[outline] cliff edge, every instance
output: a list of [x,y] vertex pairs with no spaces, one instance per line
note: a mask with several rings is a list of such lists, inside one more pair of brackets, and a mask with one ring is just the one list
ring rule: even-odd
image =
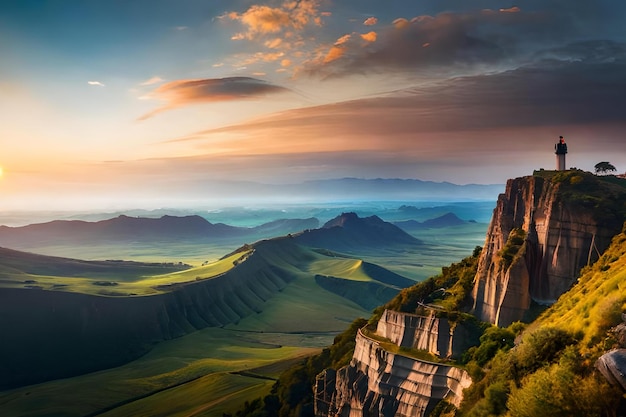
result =
[[375,333],[365,332],[362,328],[357,332],[354,353],[350,364],[337,370],[327,369],[317,376],[314,391],[315,415],[319,417],[360,416],[402,417],[414,416],[419,417],[429,415],[440,401],[444,400],[458,407],[462,399],[463,389],[471,385],[471,379],[465,370],[450,365],[419,359],[411,354],[412,349],[437,355],[451,354],[454,334],[447,320],[429,316],[420,316],[386,310],[380,320]]
[[486,237],[472,291],[473,307],[472,311],[479,319],[501,326],[505,326],[522,319],[531,306],[532,301],[545,305],[550,305],[574,284],[582,267],[595,262],[610,243],[612,237],[620,231],[624,220],[624,208],[626,204],[626,181],[613,177],[601,177],[582,171],[536,171],[534,175],[508,180],[505,193],[499,196]]

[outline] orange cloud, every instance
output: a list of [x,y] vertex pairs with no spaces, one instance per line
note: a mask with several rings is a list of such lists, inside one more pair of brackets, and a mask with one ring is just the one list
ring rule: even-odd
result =
[[350,40],[351,36],[350,34],[345,34],[347,35],[344,35],[338,39],[337,40],[334,44],[336,46],[342,45],[346,43]]
[[253,39],[260,35],[274,34],[286,30],[299,30],[310,24],[321,26],[321,15],[318,9],[319,5],[317,0],[302,0],[298,1],[287,1],[278,7],[272,7],[264,5],[252,5],[249,9],[242,13],[232,12],[226,14],[225,17],[241,22],[247,29],[243,36],[249,39]]
[[275,49],[283,45],[283,40],[280,38],[274,38],[274,39],[266,41],[264,44],[266,47],[271,49]]
[[512,13],[516,13],[521,12],[521,9],[519,7],[515,6],[514,7],[508,8],[502,8],[498,10],[501,12]]
[[248,27],[249,31],[253,33],[275,33],[280,31],[284,27],[290,25],[291,21],[289,14],[283,10],[264,6],[254,5],[243,14],[239,16],[239,20]]
[[377,33],[373,31],[372,31],[365,34],[360,34],[361,38],[367,42],[375,42],[377,39]]
[[367,26],[372,26],[377,24],[378,23],[378,19],[375,17],[370,17],[366,19],[363,24]]
[[399,19],[395,19],[392,23],[393,24],[395,28],[400,29],[408,27],[410,24],[410,23],[407,19],[403,18],[397,18]]
[[336,60],[340,58],[344,55],[346,49],[340,46],[333,46],[324,57],[323,61],[325,64]]
[[183,80],[172,81],[162,85],[153,91],[149,98],[165,101],[167,104],[148,113],[138,119],[144,120],[153,116],[158,113],[175,108],[191,104],[206,102],[219,102],[250,99],[290,91],[287,89],[258,79],[246,77],[227,77],[229,78],[211,79]]

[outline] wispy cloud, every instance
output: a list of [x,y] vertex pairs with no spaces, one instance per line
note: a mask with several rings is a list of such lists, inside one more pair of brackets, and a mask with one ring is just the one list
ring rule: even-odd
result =
[[157,84],[165,81],[165,80],[158,76],[154,76],[140,83],[141,86],[147,86]]
[[88,84],[94,86],[104,87],[106,85],[99,81],[95,81],[93,80],[91,81],[87,81]]
[[[495,147],[523,146],[495,136],[470,144],[464,142],[464,135],[471,133],[478,138],[483,132],[567,126],[573,131],[579,130],[579,126],[608,125],[624,127],[626,123],[623,118],[621,102],[626,94],[626,44],[611,42],[588,42],[574,44],[558,50],[547,50],[532,64],[514,70],[491,74],[453,79],[434,86],[408,89],[384,96],[293,110],[243,124],[204,131],[182,139],[199,141],[236,132],[228,143],[233,146],[236,137],[240,150],[253,145],[257,150],[261,143],[269,152],[348,151],[365,150],[396,153],[428,151],[417,146],[418,138],[427,135],[455,136],[449,143],[435,145],[447,153],[453,150],[487,152]],[[537,137],[526,140],[540,147],[545,138]],[[289,140],[277,138],[276,131]],[[621,141],[618,137],[606,140]],[[554,59],[563,55],[563,61]],[[572,61],[564,57],[576,57]]]
[[502,8],[498,10],[501,12],[516,13],[521,12],[521,9],[519,7],[515,6],[514,7],[508,8]]
[[155,89],[148,97],[149,98],[167,102],[166,104],[140,117],[139,120],[145,120],[161,112],[175,108],[198,103],[204,103],[254,99],[274,94],[288,92],[288,89],[259,79],[247,77],[226,77],[228,78],[210,79],[182,80],[172,81],[162,85]]

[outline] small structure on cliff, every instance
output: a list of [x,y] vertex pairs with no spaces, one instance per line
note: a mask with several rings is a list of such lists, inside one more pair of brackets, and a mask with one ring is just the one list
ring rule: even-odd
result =
[[566,163],[567,145],[564,140],[563,136],[559,136],[559,142],[555,144],[556,164],[556,170],[561,171],[566,170]]

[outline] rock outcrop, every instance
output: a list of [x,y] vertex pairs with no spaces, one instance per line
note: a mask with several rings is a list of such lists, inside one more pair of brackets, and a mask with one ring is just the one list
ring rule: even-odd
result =
[[377,334],[392,341],[397,346],[426,351],[440,357],[458,359],[469,347],[477,345],[479,341],[463,323],[451,323],[446,319],[436,317],[434,309],[426,316],[403,313],[390,310],[385,310],[377,326]]
[[595,261],[608,246],[613,236],[620,231],[623,223],[623,205],[626,200],[626,189],[589,173],[574,170],[557,174],[552,172],[540,172],[535,175],[509,180],[504,194],[499,196],[487,234],[472,292],[473,312],[479,319],[503,326],[522,319],[534,301],[540,304],[551,304],[575,282],[581,268]]
[[317,376],[315,391],[315,415],[320,417],[351,416],[378,416],[382,417],[427,416],[443,398],[457,407],[462,399],[462,390],[471,384],[471,379],[465,371],[451,366],[423,361],[390,352],[381,347],[380,343],[367,337],[360,330],[357,334],[354,355],[350,365],[337,370],[327,370]]
[[[393,353],[383,347],[380,342],[368,336],[361,329],[357,334],[354,354],[350,364],[338,370],[328,369],[317,376],[315,390],[315,411],[317,417],[361,416],[384,417],[399,416],[427,416],[442,399],[458,406],[462,399],[462,391],[471,384],[471,378],[464,370],[448,365],[421,360],[398,353]],[[433,316],[423,317],[390,311],[386,311],[380,319],[376,335],[390,339],[398,346],[448,353],[452,344],[450,327],[446,320],[441,320]]]

